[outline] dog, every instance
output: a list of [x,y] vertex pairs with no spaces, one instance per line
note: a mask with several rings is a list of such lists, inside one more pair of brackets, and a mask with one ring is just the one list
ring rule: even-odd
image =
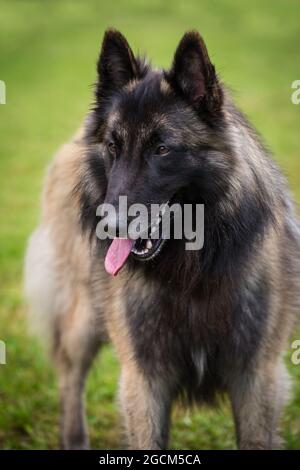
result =
[[[170,70],[155,70],[146,60],[135,57],[127,41],[120,32],[110,29],[105,33],[98,62],[94,104],[74,138],[61,148],[48,171],[44,189],[42,218],[39,226],[30,239],[26,259],[25,287],[32,309],[49,340],[51,355],[58,374],[61,409],[61,447],[69,449],[86,449],[89,445],[84,412],[84,383],[91,364],[100,347],[108,340],[112,342],[121,365],[119,395],[128,447],[132,449],[166,449],[168,442],[171,408],[178,398],[189,404],[215,404],[224,393],[229,397],[235,424],[238,449],[272,449],[281,447],[280,428],[281,411],[288,396],[289,380],[283,360],[289,337],[297,322],[300,300],[300,227],[286,181],[259,137],[240,110],[234,104],[228,91],[215,72],[202,37],[195,31],[187,32],[179,42]],[[126,195],[129,205],[140,203],[147,205],[176,200],[178,204],[204,204],[204,247],[199,250],[186,250],[184,239],[125,240],[118,237],[119,227],[127,221],[116,216],[107,219],[108,232],[117,234],[114,239],[99,240],[96,234],[98,221],[97,207],[105,202],[118,210],[118,198]]]

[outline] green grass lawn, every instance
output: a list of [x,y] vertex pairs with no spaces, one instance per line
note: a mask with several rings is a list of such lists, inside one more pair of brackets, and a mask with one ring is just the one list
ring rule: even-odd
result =
[[[7,365],[0,365],[0,447],[23,449],[58,448],[58,403],[55,377],[39,343],[26,332],[25,309],[22,296],[22,266],[26,239],[38,220],[42,182],[45,168],[55,150],[75,131],[92,100],[92,84],[95,79],[95,64],[104,30],[109,26],[117,27],[127,36],[135,51],[146,52],[157,66],[169,66],[176,44],[185,30],[196,27],[205,37],[212,58],[221,76],[235,91],[236,99],[262,133],[290,180],[296,199],[300,202],[300,144],[299,140],[300,106],[291,104],[291,82],[300,78],[300,6],[298,0],[224,1],[155,0],[75,1],[0,0],[0,79],[7,83],[7,105],[0,105],[0,196],[1,200],[0,251],[0,339],[7,343]],[[111,348],[107,347],[94,365],[88,382],[87,407],[92,447],[105,449],[121,447],[121,428],[115,399],[118,370],[117,362]],[[232,420],[226,403],[218,410],[198,410],[188,413],[179,409],[174,411],[171,447],[179,449],[227,449],[235,446]],[[287,354],[287,362],[294,380],[294,395],[284,415],[284,433],[287,449],[300,449],[300,368],[290,363],[290,349]]]

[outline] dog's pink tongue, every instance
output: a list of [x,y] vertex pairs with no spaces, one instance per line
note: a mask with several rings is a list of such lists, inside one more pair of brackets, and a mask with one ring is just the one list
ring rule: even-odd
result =
[[119,270],[123,267],[131,251],[134,241],[129,239],[115,238],[112,242],[110,246],[106,255],[105,262],[105,268],[107,273],[114,276],[118,274]]

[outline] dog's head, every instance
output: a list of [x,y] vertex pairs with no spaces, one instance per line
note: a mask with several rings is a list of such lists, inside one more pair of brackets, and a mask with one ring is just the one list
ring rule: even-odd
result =
[[[171,68],[167,70],[156,70],[140,59],[135,57],[125,38],[118,31],[108,30],[105,34],[98,64],[98,81],[96,85],[96,103],[89,122],[87,138],[96,150],[90,158],[95,186],[99,185],[99,197],[95,204],[100,202],[105,186],[105,202],[114,206],[118,212],[119,196],[127,196],[128,206],[138,203],[147,206],[151,204],[165,205],[168,201],[214,203],[225,190],[226,174],[230,172],[229,157],[224,160],[227,143],[224,137],[223,90],[210,60],[203,40],[196,31],[185,33],[177,48]],[[125,259],[131,249],[138,259],[150,259],[160,252],[162,240],[150,243],[146,240],[141,243],[118,245],[112,255],[116,258],[121,250]],[[128,223],[121,217],[109,217],[108,230],[117,234],[121,223]]]

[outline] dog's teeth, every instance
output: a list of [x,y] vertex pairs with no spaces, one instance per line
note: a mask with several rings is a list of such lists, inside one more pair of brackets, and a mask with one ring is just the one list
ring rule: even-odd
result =
[[152,248],[152,241],[148,239],[146,243],[146,247],[148,250]]

